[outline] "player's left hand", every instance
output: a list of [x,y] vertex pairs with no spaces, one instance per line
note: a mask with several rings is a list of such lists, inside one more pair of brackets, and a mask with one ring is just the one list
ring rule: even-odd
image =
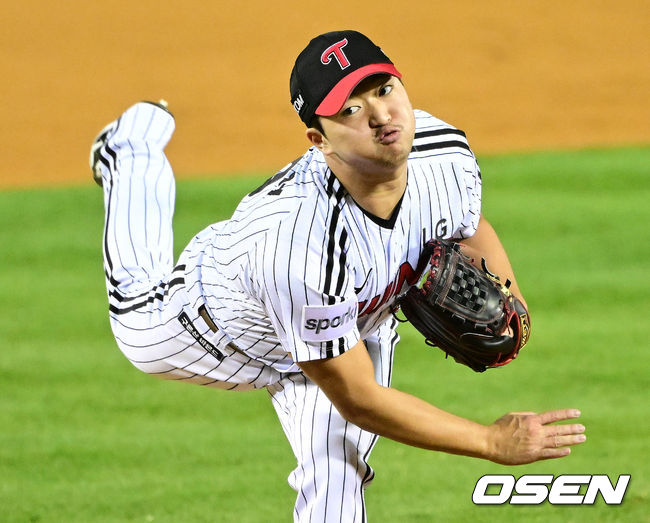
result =
[[483,259],[480,269],[475,266],[475,260],[466,256],[458,243],[448,240],[431,239],[424,246],[418,264],[419,275],[415,283],[396,299],[406,319],[423,335],[427,344],[438,347],[457,362],[465,365],[477,372],[483,372],[488,368],[502,366],[512,361],[530,338],[530,316],[524,305],[509,289],[511,281],[503,282],[488,270]]
[[568,447],[585,442],[586,438],[584,434],[585,428],[582,424],[569,424],[553,425],[553,423],[576,418],[580,416],[580,411],[573,409],[552,410],[541,414],[532,412],[515,412],[507,414],[496,421],[488,427],[489,431],[488,454],[491,461],[506,465],[516,465],[530,463],[541,460],[563,457],[569,455],[572,450]]

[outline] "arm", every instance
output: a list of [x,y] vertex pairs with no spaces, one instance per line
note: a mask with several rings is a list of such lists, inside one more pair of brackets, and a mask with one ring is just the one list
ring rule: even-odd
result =
[[516,281],[513,270],[505,250],[492,226],[482,215],[477,229],[474,235],[460,242],[465,253],[476,260],[480,263],[481,258],[485,258],[489,270],[494,274],[498,275],[504,283],[508,278],[511,282],[510,291],[527,307],[526,303]]
[[553,411],[539,415],[531,413],[510,413],[491,425],[485,426],[441,410],[418,398],[395,389],[379,386],[374,379],[373,366],[364,344],[360,342],[339,357],[298,363],[306,375],[320,387],[345,419],[370,432],[416,447],[481,458],[505,464],[518,464],[565,456],[571,452],[569,448],[557,448],[581,443],[582,425],[546,425],[551,422],[578,417],[580,412],[573,410]]

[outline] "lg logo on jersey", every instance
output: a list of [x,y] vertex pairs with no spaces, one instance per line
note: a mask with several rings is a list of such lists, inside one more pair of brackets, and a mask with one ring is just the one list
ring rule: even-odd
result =
[[[620,475],[614,487],[607,475],[560,475],[555,478],[551,475],[531,475],[523,475],[517,480],[511,475],[485,475],[478,480],[472,495],[473,503],[479,505],[502,505],[506,503],[524,505],[539,505],[547,499],[551,505],[593,505],[599,493],[607,505],[621,505],[630,480],[631,475]],[[499,490],[497,493],[487,494],[490,485]],[[584,495],[580,493],[582,485],[587,485]]]
[[436,223],[435,230],[435,238],[438,239],[442,239],[446,237],[448,232],[447,221],[447,220],[443,218]]

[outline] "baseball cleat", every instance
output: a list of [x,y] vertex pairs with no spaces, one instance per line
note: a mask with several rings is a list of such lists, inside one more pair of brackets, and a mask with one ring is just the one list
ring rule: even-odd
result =
[[173,117],[173,115],[169,109],[168,107],[168,103],[165,99],[161,99],[157,102],[156,102],[145,100],[139,103],[141,103],[150,104],[158,107],[166,112]]
[[[110,123],[100,131],[93,141],[90,149],[89,164],[92,173],[93,179],[100,187],[103,186],[101,165],[108,169],[105,145],[108,141],[116,132],[122,119],[127,117],[143,104],[149,104],[161,109],[170,116],[173,122],[173,114],[169,111],[167,101],[162,98],[159,102],[145,101],[138,103],[130,108],[117,120]],[[171,132],[165,131],[158,141],[161,142],[163,147],[171,137],[174,127],[172,124]]]

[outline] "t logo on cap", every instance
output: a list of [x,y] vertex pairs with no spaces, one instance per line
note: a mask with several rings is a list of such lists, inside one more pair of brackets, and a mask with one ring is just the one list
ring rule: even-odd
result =
[[337,61],[342,70],[343,69],[347,68],[350,64],[349,60],[343,52],[342,49],[344,47],[348,44],[347,38],[346,38],[328,47],[321,56],[321,62],[325,65],[330,64],[332,54]]

